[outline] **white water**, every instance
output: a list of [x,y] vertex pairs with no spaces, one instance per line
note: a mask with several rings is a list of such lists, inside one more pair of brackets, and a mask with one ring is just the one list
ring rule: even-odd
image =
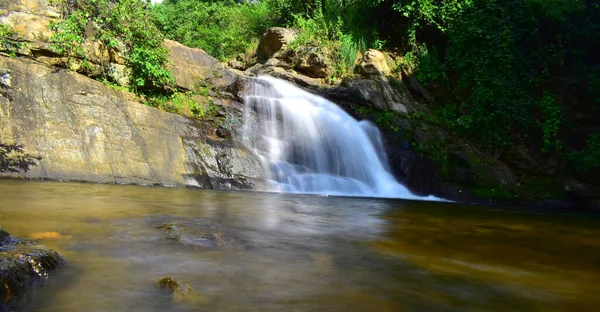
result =
[[254,80],[246,89],[245,101],[246,109],[243,132],[243,141],[261,157],[269,171],[270,190],[278,192],[304,193],[328,195],[358,196],[437,200],[434,196],[422,197],[413,194],[405,187],[396,181],[390,172],[380,133],[376,126],[367,121],[357,121],[332,102],[302,90],[285,81],[267,76],[262,76]]

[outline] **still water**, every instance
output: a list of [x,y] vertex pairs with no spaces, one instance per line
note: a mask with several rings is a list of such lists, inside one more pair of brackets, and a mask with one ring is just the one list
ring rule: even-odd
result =
[[[580,215],[520,213],[516,210],[442,203],[243,192],[228,192],[173,188],[0,180],[0,225],[16,237],[32,237],[62,254],[70,264],[39,288],[23,310],[33,312],[116,311],[490,311],[600,311],[600,218]],[[156,224],[179,220],[204,220],[216,225],[228,242],[220,250],[204,250],[175,244],[166,240]],[[154,286],[160,276],[169,276],[188,284],[195,290],[198,299],[174,303],[168,295]],[[42,232],[56,232],[60,234],[40,237]]]

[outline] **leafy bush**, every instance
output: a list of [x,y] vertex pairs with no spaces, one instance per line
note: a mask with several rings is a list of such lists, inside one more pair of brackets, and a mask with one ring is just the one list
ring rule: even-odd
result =
[[[507,152],[522,144],[528,144],[544,152],[558,152],[562,150],[564,133],[578,124],[566,122],[565,110],[575,109],[591,116],[598,116],[600,104],[599,60],[596,56],[600,51],[594,40],[600,33],[600,5],[591,1],[576,2],[565,0],[546,1],[538,0],[449,0],[445,1],[427,0],[395,1],[394,7],[401,15],[406,25],[405,41],[397,45],[412,47],[403,59],[415,67],[415,74],[420,81],[430,86],[447,88],[454,98],[438,99],[437,113],[445,124],[456,134],[473,141],[490,153]],[[577,107],[567,107],[571,103],[577,103]]]
[[574,166],[576,170],[584,172],[589,172],[600,169],[600,134],[592,134],[587,142],[587,148],[583,149],[584,150],[573,151],[568,154],[570,162]]
[[13,29],[6,25],[0,23],[0,48],[5,51],[12,55],[18,50],[22,47],[22,43],[16,39],[17,33]]
[[[168,60],[168,52],[163,46],[163,36],[149,20],[149,14],[146,1],[140,0],[124,0],[120,1],[102,0],[89,0],[74,2],[64,0],[60,3],[65,7],[66,17],[62,22],[50,25],[56,33],[51,39],[54,50],[58,53],[85,59],[85,52],[82,45],[86,39],[101,41],[107,48],[116,48],[121,41],[126,47],[125,57],[131,73],[130,80],[133,91],[140,92],[147,92],[154,89],[162,89],[173,80],[165,66]],[[95,29],[95,34],[93,38],[86,38],[85,32],[86,27]]]
[[167,38],[178,41],[186,46],[202,48],[211,55],[219,59],[224,60],[245,52],[251,47],[256,45],[258,39],[269,27],[274,26],[280,15],[272,9],[271,5],[281,6],[281,2],[267,0],[259,2],[238,4],[234,1],[223,1],[167,0],[152,7],[152,19],[159,29],[164,33]]

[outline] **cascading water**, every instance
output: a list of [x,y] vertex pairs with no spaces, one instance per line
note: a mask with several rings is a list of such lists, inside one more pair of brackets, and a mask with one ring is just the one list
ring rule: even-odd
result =
[[263,76],[253,80],[246,88],[245,101],[246,106],[243,133],[243,141],[261,157],[269,171],[270,188],[274,191],[284,192],[350,196],[388,197],[414,199],[438,199],[434,197],[419,197],[409,192],[407,188],[397,182],[390,173],[379,130],[369,121],[357,121],[332,102],[302,90],[285,81],[267,76]]

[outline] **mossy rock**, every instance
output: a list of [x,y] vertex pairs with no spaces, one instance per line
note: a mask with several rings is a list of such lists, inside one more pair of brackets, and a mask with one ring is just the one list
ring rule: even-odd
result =
[[38,282],[46,279],[52,271],[63,266],[66,262],[58,253],[47,247],[31,241],[26,241],[15,238],[0,228],[0,311],[9,310],[22,303],[27,300],[27,291]]
[[170,293],[172,297],[172,301],[177,303],[180,302],[186,302],[190,303],[199,302],[204,302],[204,298],[199,294],[189,285],[174,279],[170,277],[160,277],[154,286],[162,290]]

